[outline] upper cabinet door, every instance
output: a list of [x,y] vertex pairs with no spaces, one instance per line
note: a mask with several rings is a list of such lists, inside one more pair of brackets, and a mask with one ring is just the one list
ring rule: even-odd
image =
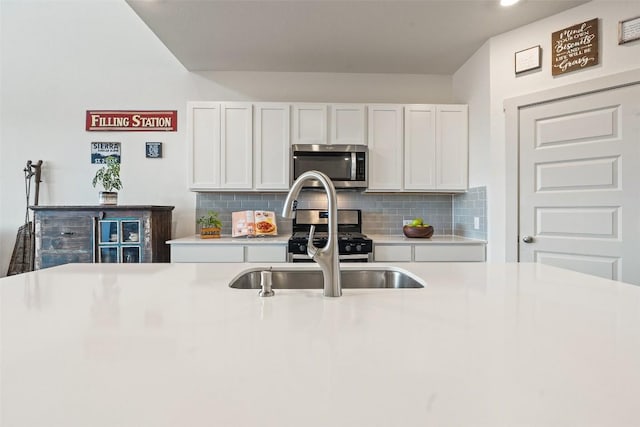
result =
[[261,190],[287,190],[289,186],[290,152],[290,104],[266,103],[254,104],[254,164],[255,188]]
[[330,104],[331,115],[330,124],[330,144],[360,145],[366,145],[367,142],[365,134],[366,126],[365,106],[362,104]]
[[221,148],[220,157],[221,161],[220,174],[220,183],[222,188],[233,189],[252,189],[253,183],[252,172],[253,168],[252,163],[253,152],[252,147],[252,134],[253,120],[251,103],[224,103],[221,107]]
[[403,123],[402,106],[387,104],[369,105],[367,109],[368,113],[368,139],[369,157],[368,162],[369,168],[368,185],[368,191],[381,191],[402,190],[403,172],[402,168],[403,152]]
[[220,187],[220,181],[220,116],[221,104],[213,102],[189,102],[187,106],[187,127],[189,155],[188,167],[189,171],[188,183],[189,189],[197,191]]
[[467,190],[468,186],[468,105],[437,105],[436,142],[436,155],[438,164],[436,185],[438,189],[457,190]]
[[293,104],[293,125],[292,144],[327,144],[327,104]]
[[408,190],[436,190],[436,109],[434,105],[409,105],[405,107],[404,126],[404,188]]

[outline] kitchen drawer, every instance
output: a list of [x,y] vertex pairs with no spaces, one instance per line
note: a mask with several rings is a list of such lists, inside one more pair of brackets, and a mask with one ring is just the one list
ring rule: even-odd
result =
[[442,244],[426,244],[424,245],[415,245],[414,252],[414,261],[419,262],[483,262],[485,259],[485,245],[465,244],[452,245]]
[[262,245],[247,245],[246,252],[247,262],[286,262],[287,258],[287,249],[286,245],[281,245],[277,246],[273,245],[266,246]]
[[172,245],[171,250],[171,262],[176,262],[180,263],[191,262],[244,262],[244,246],[240,245],[218,245],[196,244],[190,245]]
[[412,249],[411,245],[390,245],[376,244],[374,247],[374,261],[379,262],[411,262],[412,258]]

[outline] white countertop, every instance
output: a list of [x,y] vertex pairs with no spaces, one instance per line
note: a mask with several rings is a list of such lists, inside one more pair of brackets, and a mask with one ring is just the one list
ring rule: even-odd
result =
[[408,238],[402,234],[396,235],[389,235],[374,234],[366,236],[372,239],[374,243],[395,244],[486,244],[486,240],[473,239],[455,235],[434,235],[429,238]]
[[[286,244],[291,235],[251,237],[233,237],[224,235],[216,239],[201,239],[199,235],[194,235],[181,238],[173,239],[166,242],[171,245],[176,244],[186,245],[197,244],[221,244],[226,245],[231,244],[235,245],[240,244]],[[454,235],[435,235],[430,238],[408,238],[403,235],[392,235],[372,234],[366,236],[372,239],[374,243],[397,244],[487,244],[485,240],[472,239]]]
[[223,235],[219,238],[212,238],[204,239],[200,238],[200,235],[194,235],[181,238],[173,239],[166,242],[168,244],[172,245],[176,244],[185,245],[209,245],[213,244],[220,245],[242,245],[249,244],[247,245],[264,244],[282,244],[286,245],[291,235],[281,236],[240,237],[232,237],[229,235]]
[[[436,263],[402,263],[401,267],[423,278],[429,284],[423,289],[344,290],[342,298],[323,298],[321,290],[278,290],[273,298],[259,298],[255,290],[230,289],[227,285],[237,273],[256,264],[76,264],[0,279],[1,322],[0,425],[8,427],[279,426],[589,426],[640,426],[640,288],[537,264]],[[378,268],[384,264],[344,265],[343,269]],[[287,268],[305,268],[309,265],[287,264]]]

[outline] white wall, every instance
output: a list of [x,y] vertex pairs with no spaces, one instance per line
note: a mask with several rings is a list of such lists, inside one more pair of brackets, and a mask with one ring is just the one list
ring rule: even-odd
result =
[[[507,144],[513,144],[517,141],[506,141],[503,105],[505,99],[585,81],[628,70],[640,68],[640,42],[617,45],[618,21],[640,16],[640,1],[594,1],[510,32],[492,38],[489,42],[488,58],[490,65],[489,82],[483,78],[474,78],[475,61],[482,62],[482,58],[467,62],[454,76],[454,91],[457,101],[465,102],[485,87],[490,87],[489,115],[490,125],[488,132],[486,128],[476,128],[472,137],[476,144],[475,149],[490,153],[491,161],[486,166],[486,174],[475,173],[474,181],[484,180],[488,187],[489,231],[488,260],[493,261],[505,261],[506,221],[507,201],[505,191],[507,168],[513,166],[508,164],[505,154]],[[561,29],[596,17],[600,19],[600,64],[583,70],[556,77],[551,76],[551,34]],[[542,69],[516,77],[514,73],[514,52],[541,44],[543,51]],[[471,75],[474,85],[462,85],[464,75]],[[481,50],[479,54],[486,57],[487,53]]]
[[[123,0],[86,1],[82,0],[0,0],[0,277],[6,274],[18,227],[23,223],[25,202],[23,169],[27,160],[44,160],[40,205],[87,205],[97,203],[97,190],[90,185],[97,166],[90,164],[90,141],[118,141],[122,143],[122,177],[124,186],[119,195],[119,204],[174,204],[174,238],[193,234],[196,195],[186,189],[186,160],[185,106],[188,100],[228,100],[431,103],[452,103],[451,76],[372,74],[285,73],[228,72],[195,74],[187,72]],[[178,132],[85,132],[84,127],[85,112],[89,109],[178,109]],[[163,141],[163,159],[146,159],[144,155],[144,141]]]
[[490,104],[491,100],[490,85],[490,44],[488,40],[453,76],[453,95],[455,103],[465,103],[469,105],[469,184],[470,188],[487,185],[489,181],[490,163],[490,154],[488,148],[490,144]]

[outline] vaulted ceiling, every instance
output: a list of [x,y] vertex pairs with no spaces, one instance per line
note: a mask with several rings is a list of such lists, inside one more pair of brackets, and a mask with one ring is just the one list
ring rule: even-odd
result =
[[186,68],[192,71],[264,71],[431,74],[452,74],[484,43],[491,37],[587,2],[578,0],[523,0],[512,7],[501,7],[498,0],[377,0],[126,0],[133,9]]

